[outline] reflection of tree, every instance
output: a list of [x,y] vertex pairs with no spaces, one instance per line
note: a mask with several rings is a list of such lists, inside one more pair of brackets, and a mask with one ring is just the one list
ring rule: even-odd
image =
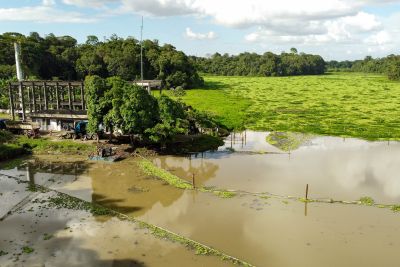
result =
[[25,164],[17,168],[19,170],[29,170],[32,174],[30,175],[34,175],[37,173],[49,173],[53,174],[76,175],[80,175],[84,173],[89,167],[89,163],[82,161],[70,162],[52,161],[46,160],[34,159],[29,161]]
[[214,178],[219,168],[219,166],[203,158],[204,157],[196,158],[195,156],[181,157],[173,157],[163,156],[157,158],[160,167],[173,173],[179,177],[186,180],[191,182],[192,174],[195,174],[196,179],[196,183],[203,183],[212,178]]
[[310,140],[313,136],[309,134],[298,133],[288,132],[272,132],[266,137],[266,141],[270,144],[274,146],[283,151],[289,152],[297,149],[302,145]]
[[134,160],[127,159],[123,161],[110,164],[97,164],[92,166],[89,170],[89,175],[92,179],[92,201],[99,204],[119,211],[123,213],[138,216],[145,214],[145,212],[157,203],[161,203],[164,207],[169,206],[182,196],[184,190],[179,189],[166,185],[161,181],[152,179],[141,172]]

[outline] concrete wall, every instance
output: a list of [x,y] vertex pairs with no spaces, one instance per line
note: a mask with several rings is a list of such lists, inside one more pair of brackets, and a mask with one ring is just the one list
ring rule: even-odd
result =
[[40,127],[41,127],[40,130],[47,131],[60,131],[62,130],[61,123],[59,120],[51,119],[32,119],[33,122],[35,122],[39,123]]

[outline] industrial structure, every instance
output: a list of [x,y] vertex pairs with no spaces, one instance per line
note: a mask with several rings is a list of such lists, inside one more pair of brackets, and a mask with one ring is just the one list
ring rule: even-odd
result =
[[82,82],[54,81],[22,81],[18,82],[9,83],[10,112],[14,120],[19,115],[23,121],[24,120],[40,123],[41,130],[50,131],[59,131],[73,126],[76,121],[87,120],[86,104],[85,100],[84,83]]
[[[88,119],[87,112],[87,107],[85,97],[85,87],[83,81],[21,81],[9,83],[9,91],[10,113],[14,119],[39,123],[41,130],[48,131],[59,131],[73,128],[76,122]],[[135,81],[131,83],[146,88],[149,92],[153,88],[161,88],[161,80],[144,80],[142,81]]]

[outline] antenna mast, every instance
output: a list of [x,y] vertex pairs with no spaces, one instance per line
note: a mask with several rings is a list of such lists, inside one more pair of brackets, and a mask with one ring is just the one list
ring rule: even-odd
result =
[[141,78],[142,84],[144,79],[143,70],[143,17],[142,15],[141,31]]

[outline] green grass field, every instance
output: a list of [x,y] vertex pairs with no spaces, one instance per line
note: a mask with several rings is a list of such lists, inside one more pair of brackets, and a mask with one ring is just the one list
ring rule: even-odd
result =
[[231,128],[239,129],[243,127],[254,130],[302,132],[325,135],[358,137],[370,140],[387,139],[395,139],[400,140],[400,82],[390,82],[386,77],[378,75],[351,73],[337,73],[320,76],[276,77],[231,77],[205,76],[206,88],[189,90],[182,100],[197,109],[210,112],[216,116],[219,121]]

